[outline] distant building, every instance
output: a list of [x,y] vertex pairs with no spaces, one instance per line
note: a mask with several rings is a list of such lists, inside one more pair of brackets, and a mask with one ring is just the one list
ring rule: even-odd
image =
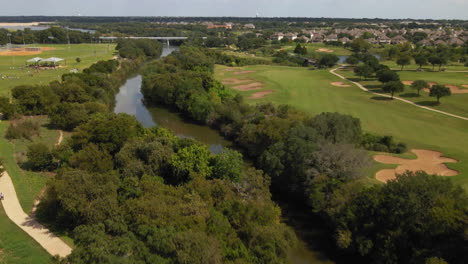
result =
[[232,25],[208,25],[207,28],[210,29],[219,28],[232,29]]
[[256,28],[254,24],[245,24],[244,27],[246,29],[255,29]]

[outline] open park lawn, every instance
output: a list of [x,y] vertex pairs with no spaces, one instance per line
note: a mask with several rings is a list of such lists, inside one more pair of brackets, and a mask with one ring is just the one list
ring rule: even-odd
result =
[[[49,44],[47,45],[28,45],[31,47],[48,48],[39,54],[33,52],[30,54],[18,56],[5,55],[5,50],[0,51],[0,96],[4,96],[8,94],[10,90],[16,86],[26,84],[47,84],[55,80],[60,80],[61,76],[73,69],[81,70],[100,60],[104,60],[111,59],[115,51],[115,44],[89,44],[55,45]],[[40,57],[45,59],[51,57],[57,57],[65,60],[58,64],[62,65],[56,69],[45,70],[41,70],[37,73],[32,69],[26,67],[26,61],[35,57]],[[78,57],[81,59],[80,63],[75,62]],[[20,52],[19,54],[23,54],[26,52]]]
[[[308,43],[306,44],[300,44],[306,46],[309,53],[313,52],[317,52],[325,54],[328,53],[334,54],[338,56],[342,56],[351,55],[352,51],[343,47],[334,46],[326,45],[322,43]],[[284,49],[293,52],[296,46],[296,43],[292,43],[292,44],[285,46]]]
[[[449,168],[459,171],[460,175],[449,178],[468,190],[468,121],[461,120],[425,110],[405,103],[393,100],[387,100],[364,92],[354,85],[346,87],[338,87],[330,83],[343,81],[325,70],[317,70],[313,71],[306,68],[274,66],[254,66],[239,68],[230,68],[222,66],[217,66],[215,75],[221,81],[225,80],[226,85],[237,90],[246,97],[248,102],[254,104],[260,102],[272,102],[278,104],[289,104],[314,115],[323,112],[338,112],[351,115],[360,119],[364,130],[381,135],[389,135],[394,136],[396,140],[406,142],[410,148],[434,150],[442,152],[446,156],[456,159],[460,162],[447,164]],[[253,87],[241,89],[252,83],[258,83]],[[446,102],[448,98],[442,98],[442,105]]]
[[1,203],[0,204],[0,263],[5,264],[32,264],[30,263],[45,264],[52,263],[52,257],[35,241],[31,238],[17,226],[12,222],[10,221],[5,213]]

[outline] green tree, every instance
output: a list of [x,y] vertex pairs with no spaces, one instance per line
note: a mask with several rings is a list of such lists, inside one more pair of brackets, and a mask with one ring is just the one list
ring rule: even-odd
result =
[[350,48],[351,48],[353,52],[359,53],[360,52],[364,53],[368,51],[372,46],[371,44],[362,38],[356,38],[358,39],[354,39],[350,44]]
[[77,61],[75,62],[79,64],[81,62],[81,58],[78,57],[75,59]]
[[36,143],[28,146],[27,155],[28,160],[27,163],[30,168],[35,171],[42,171],[50,169],[53,164],[53,156],[47,145],[43,143]]
[[394,94],[394,93],[399,92],[403,92],[404,90],[404,84],[400,81],[391,81],[384,84],[382,88],[384,92],[391,93],[391,97],[393,100]]
[[400,79],[399,75],[395,72],[389,69],[384,69],[377,72],[376,75],[379,81],[383,83],[387,83],[393,81],[400,81]]
[[354,68],[354,73],[360,77],[362,80],[362,77],[367,78],[371,77],[373,75],[374,71],[372,67],[366,64],[362,64],[364,65],[360,65]]
[[426,259],[432,257],[436,254],[451,263],[466,263],[466,257],[466,239],[463,234],[466,229],[468,198],[466,192],[449,180],[436,176],[430,176],[423,172],[408,172],[383,185],[364,189],[353,196],[348,205],[342,208],[335,221],[343,232],[350,232],[353,239],[348,248],[370,258],[376,263],[424,263]]
[[345,62],[348,64],[353,65],[357,65],[359,63],[359,59],[355,56],[349,56],[346,60]]
[[205,178],[211,175],[212,169],[210,165],[210,160],[212,155],[206,146],[195,144],[190,145],[190,146],[183,148],[173,155],[170,161],[170,164],[172,172],[172,178],[169,178],[168,181],[176,185],[183,184],[192,180],[197,176]]
[[212,174],[212,178],[222,179],[226,179],[235,182],[240,182],[243,171],[243,163],[242,154],[236,151],[229,149],[224,148],[222,152],[215,157],[212,162],[213,164]]
[[411,58],[408,56],[402,56],[397,59],[396,63],[401,66],[401,70],[405,69],[404,68],[404,66],[412,64],[411,63]]
[[440,98],[451,95],[451,90],[445,86],[441,85],[433,85],[430,89],[430,91],[429,96],[438,98],[437,99],[437,103],[440,104]]
[[415,81],[411,84],[411,86],[412,88],[416,90],[417,90],[418,94],[419,95],[420,95],[420,91],[424,89],[429,88],[429,86],[427,82],[423,80],[417,80]]
[[318,66],[321,68],[326,68],[333,67],[339,60],[338,56],[337,56],[334,54],[323,54],[318,61]]
[[416,64],[419,65],[419,68],[422,69],[422,66],[426,65],[428,62],[427,56],[426,56],[422,54],[419,54],[414,57],[414,59]]

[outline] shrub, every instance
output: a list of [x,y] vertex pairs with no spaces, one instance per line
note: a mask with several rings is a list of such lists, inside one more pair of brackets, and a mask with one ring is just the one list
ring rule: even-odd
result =
[[25,120],[17,123],[11,123],[6,132],[5,137],[6,138],[10,140],[17,139],[24,139],[31,140],[33,136],[37,136],[41,135],[39,130],[40,126],[38,122],[31,120]]
[[42,171],[46,170],[51,169],[51,168],[53,164],[53,157],[51,152],[48,147],[48,146],[43,143],[37,143],[28,146],[27,156],[28,160],[28,164],[29,168],[35,171]]

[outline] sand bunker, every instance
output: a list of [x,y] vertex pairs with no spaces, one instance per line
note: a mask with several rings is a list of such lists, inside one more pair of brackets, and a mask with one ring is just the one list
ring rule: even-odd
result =
[[324,52],[331,53],[335,51],[333,50],[332,50],[324,48],[321,48],[316,51],[318,52]]
[[401,82],[405,85],[411,85],[415,82],[413,81],[403,81]]
[[242,85],[234,86],[233,89],[241,91],[246,91],[257,90],[262,89],[263,85],[263,84],[259,82],[255,82],[253,83]]
[[40,54],[44,51],[54,50],[57,48],[46,47],[42,47],[40,48],[35,49],[31,48],[15,48],[10,50],[4,51],[0,51],[0,56],[25,56],[36,55]]
[[349,87],[351,86],[342,82],[332,82],[331,85],[339,87]]
[[390,164],[400,164],[396,169],[385,169],[380,171],[376,173],[376,179],[382,182],[388,182],[388,181],[396,178],[396,174],[401,174],[407,171],[418,171],[422,170],[429,174],[433,174],[441,176],[454,176],[459,174],[457,171],[449,169],[444,163],[455,163],[459,161],[450,158],[442,157],[442,153],[434,151],[426,150],[420,150],[414,149],[410,151],[417,155],[417,159],[413,160],[400,158],[386,155],[378,155],[374,156],[374,160],[381,163]]
[[227,78],[222,81],[223,84],[236,84],[246,82],[253,81],[249,79],[240,80],[242,79],[231,78]]
[[264,97],[269,94],[273,93],[273,91],[269,90],[267,91],[258,92],[253,94],[249,97],[247,98],[252,99],[259,99]]
[[[450,89],[452,94],[468,94],[468,89],[462,89],[459,87],[455,85],[443,85],[446,87]],[[437,83],[429,83],[429,84],[431,87]],[[425,92],[430,92],[430,90],[428,89],[424,89]],[[468,86],[463,85],[463,87],[464,87],[468,88]]]
[[468,89],[460,89],[458,86],[454,85],[445,85],[446,87],[450,89],[452,94],[463,94],[468,93]]
[[250,73],[254,73],[256,71],[240,71],[238,72],[234,72],[233,74],[237,75]]

